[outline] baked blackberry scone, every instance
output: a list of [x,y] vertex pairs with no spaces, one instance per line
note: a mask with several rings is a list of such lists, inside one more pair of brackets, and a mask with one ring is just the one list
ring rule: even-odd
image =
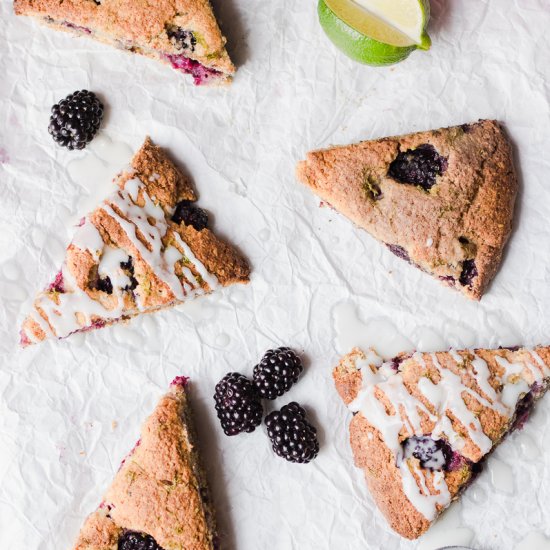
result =
[[414,539],[423,534],[452,501],[457,499],[479,472],[483,462],[492,449],[511,431],[523,425],[533,405],[546,391],[550,383],[550,347],[512,348],[492,350],[482,349],[428,353],[402,354],[385,363],[372,349],[367,354],[357,348],[343,358],[333,372],[336,388],[342,399],[354,415],[350,424],[350,439],[356,466],[363,469],[367,483],[377,505],[393,529],[405,538]]
[[517,182],[513,165],[511,147],[502,128],[496,121],[482,120],[477,123],[383,139],[310,152],[297,168],[297,177],[323,199],[387,246],[391,252],[473,299],[480,299],[496,272],[501,260],[503,249],[511,231],[514,205],[517,192]]
[[49,338],[63,338],[77,332],[103,327],[139,314],[159,310],[210,292],[221,286],[248,282],[249,268],[245,259],[231,246],[220,239],[208,228],[206,212],[193,205],[196,195],[190,183],[163,152],[148,139],[134,157],[129,168],[117,177],[118,189],[108,197],[90,214],[82,219],[68,248],[63,266],[52,282],[36,299],[32,311],[22,324],[21,345],[36,343]]
[[229,83],[235,69],[225,48],[226,39],[221,33],[211,7],[209,0],[157,0],[150,2],[142,0],[14,0],[15,14],[32,16],[54,28],[89,37],[130,52],[141,54],[168,64],[177,70],[193,76],[195,85]]
[[132,451],[123,461],[99,508],[87,518],[79,534],[74,550],[135,550],[139,549],[158,550],[212,550],[219,547],[213,509],[205,476],[196,445],[196,437],[192,426],[186,392],[187,378],[178,376],[172,383],[168,392],[160,401],[152,414],[143,425],[140,439]]

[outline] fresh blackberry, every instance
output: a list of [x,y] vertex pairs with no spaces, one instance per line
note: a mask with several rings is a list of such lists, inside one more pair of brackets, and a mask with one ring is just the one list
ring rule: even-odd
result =
[[297,381],[299,376],[303,370],[303,366],[300,358],[289,347],[281,347],[274,350],[268,350],[264,355],[260,363],[254,367],[253,378],[257,391],[262,398],[269,399],[274,399],[284,394]]
[[318,456],[319,449],[319,445],[316,434],[316,428],[307,421],[305,411],[297,402],[292,402],[287,405],[283,406],[280,411],[275,411],[266,416],[265,421],[274,452],[280,456],[291,462],[298,463],[308,463]]
[[231,436],[243,432],[252,432],[255,428],[261,424],[263,409],[262,405],[251,381],[241,374],[236,372],[232,372],[225,375],[220,382],[216,385],[214,398],[215,402],[215,408],[223,430],[226,435]]
[[191,225],[198,231],[200,231],[208,226],[208,215],[206,211],[198,207],[194,206],[192,201],[184,200],[178,203],[171,219],[176,223],[179,224],[183,221],[185,225]]
[[118,543],[118,550],[163,550],[158,544],[152,536],[133,531],[125,531],[120,537]]
[[74,92],[53,106],[48,131],[59,145],[66,147],[71,150],[76,149],[82,149],[92,140],[99,128],[103,117],[103,105],[94,93],[86,90]]

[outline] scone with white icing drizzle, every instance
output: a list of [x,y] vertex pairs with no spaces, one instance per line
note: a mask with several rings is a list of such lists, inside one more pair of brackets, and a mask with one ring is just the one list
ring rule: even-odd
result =
[[103,327],[139,314],[159,310],[210,292],[221,286],[248,282],[249,265],[236,249],[216,236],[206,225],[206,213],[194,205],[196,195],[189,181],[160,148],[156,146],[148,138],[132,160],[131,166],[117,177],[118,188],[91,213],[82,219],[67,250],[64,263],[52,282],[36,299],[31,312],[24,321],[21,331],[21,344],[25,346],[51,338],[64,338],[73,333]]
[[535,401],[545,393],[550,383],[550,347],[514,348],[491,350],[482,349],[427,353],[402,354],[385,363],[372,349],[367,353],[357,348],[343,358],[333,372],[336,388],[342,399],[354,415],[350,424],[350,439],[356,466],[363,469],[367,483],[377,505],[393,529],[408,539],[418,538],[469,484],[480,470],[485,458],[507,433],[523,425]]
[[142,427],[141,438],[130,453],[123,461],[104,497],[100,507],[85,520],[73,550],[123,550],[127,549],[172,550],[214,550],[220,547],[216,529],[214,513],[205,473],[201,465],[187,394],[188,378],[180,376],[173,381],[167,394],[162,397],[154,411]]
[[351,145],[309,152],[306,159],[298,164],[297,177],[325,201],[384,244],[395,255],[473,299],[479,300],[495,275],[500,264],[504,247],[510,235],[517,189],[511,146],[501,125],[495,120],[481,120],[476,123],[363,142]]

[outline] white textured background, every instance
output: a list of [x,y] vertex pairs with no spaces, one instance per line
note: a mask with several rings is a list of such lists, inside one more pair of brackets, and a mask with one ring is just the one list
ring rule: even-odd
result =
[[[372,502],[359,472],[353,468],[345,430],[350,417],[337,398],[331,382],[331,368],[354,338],[366,343],[406,336],[414,347],[548,343],[550,339],[550,190],[547,178],[550,171],[550,5],[548,0],[433,0],[432,49],[391,68],[375,69],[354,64],[333,48],[319,28],[314,1],[214,0],[214,4],[239,72],[229,90],[194,88],[190,81],[155,62],[37,26],[30,19],[14,17],[10,0],[0,2],[0,547],[18,550],[69,548],[85,515],[94,509],[120,461],[136,440],[140,425],[175,374],[191,375],[201,438],[227,549],[430,549],[430,543],[408,543],[390,532]],[[105,181],[81,185],[70,179],[69,161],[92,154],[59,149],[46,132],[51,104],[82,87],[98,91],[108,108],[101,134],[136,149],[148,133],[189,170],[218,231],[244,250],[253,265],[252,283],[121,327],[18,350],[18,327],[35,291],[44,286],[59,267],[79,205],[94,201],[106,188]],[[482,303],[472,303],[400,261],[330,209],[319,208],[319,201],[293,179],[294,164],[310,148],[466,122],[485,117],[503,120],[514,142],[521,185],[515,228],[500,271]],[[248,373],[267,348],[287,344],[305,352],[307,368],[299,384],[276,404],[295,399],[306,405],[319,428],[322,451],[308,467],[287,463],[272,454],[263,427],[251,434],[226,439],[216,421],[211,397],[215,383],[230,369]],[[513,477],[491,483],[491,466],[465,497],[452,525],[474,535],[473,544],[481,549],[512,549],[531,531],[550,533],[550,460],[544,453],[550,448],[550,399],[545,399],[524,433],[515,435],[495,453]],[[341,322],[355,305],[365,326]],[[443,540],[453,543],[456,529],[450,529]]]

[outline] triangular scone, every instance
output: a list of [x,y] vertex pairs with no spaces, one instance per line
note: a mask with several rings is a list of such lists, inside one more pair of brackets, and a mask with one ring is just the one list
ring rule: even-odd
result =
[[517,192],[517,182],[513,166],[511,148],[502,128],[496,121],[483,120],[472,124],[364,142],[353,145],[309,152],[306,160],[298,164],[297,177],[323,199],[387,246],[393,253],[474,299],[479,299],[494,276],[501,260],[503,248],[511,231],[514,204]]
[[186,205],[197,199],[189,182],[163,152],[148,139],[134,157],[130,167],[117,178],[118,190],[108,197],[89,215],[82,219],[68,248],[63,266],[50,285],[35,300],[33,309],[22,325],[21,345],[36,343],[48,338],[63,338],[73,333],[102,327],[139,314],[159,310],[212,291],[219,286],[248,282],[249,268],[245,259],[232,247],[217,237],[207,227],[197,231],[193,226],[175,222],[172,218],[177,204],[184,200]]
[[385,363],[372,349],[366,354],[357,348],[343,358],[333,374],[338,393],[354,415],[350,424],[350,439],[356,466],[363,469],[370,490],[379,508],[393,529],[406,538],[415,539],[425,532],[440,514],[469,484],[480,470],[485,458],[507,433],[524,424],[534,403],[545,393],[550,383],[550,347],[510,348],[494,350],[482,349],[428,353],[403,354]]
[[19,15],[29,15],[54,28],[93,38],[123,50],[144,55],[161,61],[180,71],[193,76],[195,84],[227,83],[236,70],[225,48],[226,39],[221,33],[211,7],[209,0],[157,0],[150,2],[131,0],[14,0],[15,13]]
[[185,388],[188,380],[184,377],[177,377],[171,385],[169,391],[161,400],[152,414],[143,425],[140,439],[130,454],[124,460],[111,485],[104,496],[100,508],[87,518],[79,534],[74,550],[115,550],[128,547],[121,543],[135,532],[137,537],[152,537],[157,545],[154,550],[212,550],[218,547],[214,514],[205,477],[196,445]]

